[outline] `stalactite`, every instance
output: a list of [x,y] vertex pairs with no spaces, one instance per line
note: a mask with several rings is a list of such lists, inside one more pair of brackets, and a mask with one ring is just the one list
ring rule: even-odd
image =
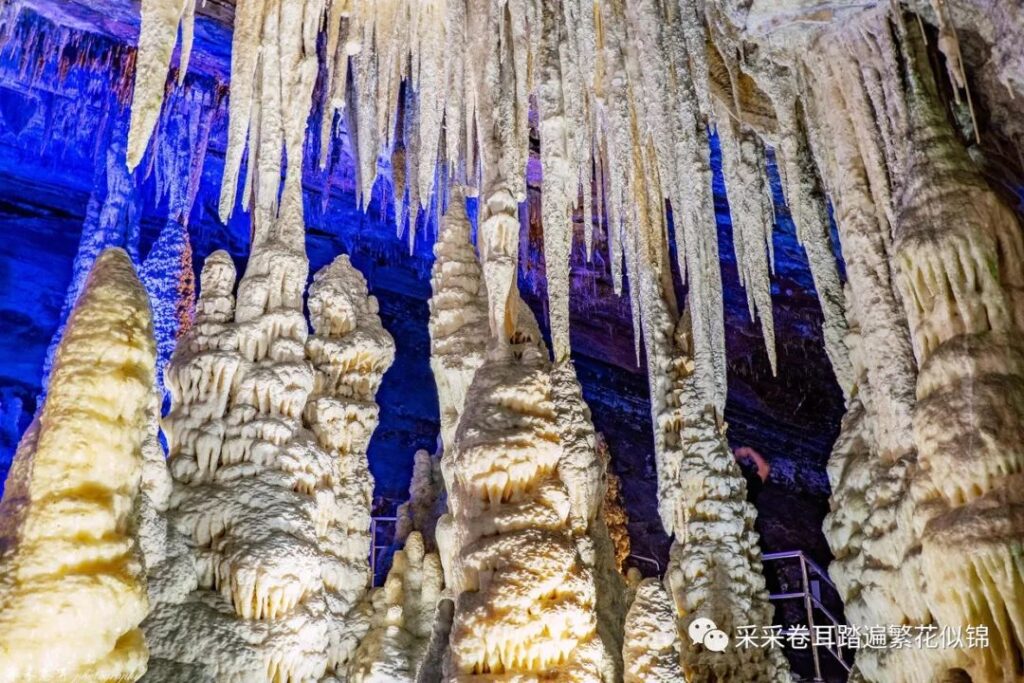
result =
[[[336,112],[344,108],[356,155],[362,204],[367,206],[381,153],[392,146],[398,106],[405,106],[403,136],[406,152],[416,150],[403,169],[409,180],[411,216],[429,203],[440,148],[439,125],[444,120],[446,161],[468,182],[478,183],[482,199],[480,239],[493,331],[499,340],[508,335],[517,314],[506,309],[517,301],[510,287],[517,263],[516,205],[526,196],[523,175],[528,155],[528,98],[539,86],[545,171],[549,282],[554,318],[556,358],[567,357],[568,258],[572,212],[583,186],[583,221],[591,223],[593,149],[604,148],[607,167],[613,269],[620,280],[621,247],[650,240],[657,254],[667,250],[665,234],[635,235],[630,198],[651,192],[673,203],[680,268],[691,274],[690,291],[697,363],[706,400],[721,412],[725,393],[724,334],[716,235],[704,117],[709,116],[707,60],[703,54],[703,18],[695,5],[674,6],[650,0],[631,8],[595,7],[574,1],[561,6],[531,1],[496,7],[482,3],[460,8],[457,3],[332,5],[325,17],[323,1],[248,0],[237,8],[232,57],[231,120],[221,208],[222,219],[230,215],[246,138],[257,169],[253,193],[257,208],[273,211],[280,179],[282,146],[288,147],[289,174],[298,173],[299,145],[316,69],[315,34],[327,23],[327,98],[321,130],[329,133]],[[147,34],[167,34],[151,19]],[[665,31],[682,33],[684,41],[666,40]],[[645,47],[642,57],[630,42],[636,36]],[[438,50],[448,37],[459,50]],[[350,56],[354,91],[346,87]],[[640,68],[641,57],[661,68]],[[638,167],[629,161],[639,152],[644,158]],[[409,85],[404,98],[400,96],[403,77]],[[648,209],[662,215],[665,206]]]
[[190,322],[190,312],[193,306],[194,296],[190,282],[193,278],[188,230],[176,220],[169,220],[140,267],[140,277],[150,297],[154,315],[154,325],[157,344],[157,370],[158,384],[163,387],[163,370],[172,355],[177,341]]
[[66,327],[56,355],[47,400],[20,444],[0,506],[0,564],[5,578],[0,587],[0,681],[25,682],[64,680],[135,680],[145,672],[147,653],[139,625],[147,611],[145,572],[133,537],[132,512],[138,493],[143,459],[141,450],[151,403],[155,354],[150,314],[145,293],[124,250],[108,249],[98,256]]
[[759,316],[769,362],[773,375],[777,374],[774,322],[771,300],[770,266],[769,262],[774,218],[768,183],[764,168],[766,163],[763,145],[753,132],[741,130],[727,112],[720,112],[718,129],[722,153],[722,166],[725,177],[733,223],[733,237],[741,285],[745,288],[749,312],[752,321]]
[[109,132],[109,144],[99,161],[96,180],[89,202],[78,249],[72,269],[72,275],[60,316],[61,323],[54,335],[48,348],[44,365],[42,383],[45,392],[57,346],[63,334],[64,326],[75,304],[98,255],[108,247],[121,247],[127,250],[133,261],[138,261],[139,218],[138,195],[134,180],[124,167],[125,142],[114,132]]
[[570,145],[569,120],[564,111],[568,105],[563,90],[560,48],[565,42],[564,29],[555,5],[545,4],[543,12],[542,74],[538,100],[543,176],[541,197],[544,235],[544,248],[552,341],[556,360],[567,359],[569,354],[569,257],[573,235],[572,209],[577,195],[579,170]]
[[164,98],[165,84],[180,25],[182,40],[179,74],[179,85],[187,70],[193,41],[196,0],[144,0],[141,7],[142,18],[135,72],[135,87],[131,110],[131,123],[126,157],[129,170],[134,170],[141,161],[159,118]]
[[851,394],[854,378],[845,341],[847,332],[844,297],[833,248],[826,200],[820,187],[819,172],[815,165],[802,116],[803,110],[795,94],[781,83],[773,98],[779,122],[779,144],[776,151],[780,158],[780,174],[783,178],[786,200],[796,227],[798,240],[804,248],[823,315],[822,329],[825,348],[838,383],[847,397]]

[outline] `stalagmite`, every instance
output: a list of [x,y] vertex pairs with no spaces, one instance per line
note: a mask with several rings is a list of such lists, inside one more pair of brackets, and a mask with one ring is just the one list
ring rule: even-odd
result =
[[410,485],[410,499],[400,506],[396,514],[397,519],[395,537],[397,541],[404,541],[413,532],[419,533],[427,550],[431,551],[436,547],[435,530],[439,518],[444,512],[446,506],[444,483],[440,466],[441,453],[431,454],[421,449],[414,455],[413,473]]
[[[606,492],[602,508],[602,512],[604,523],[608,530],[614,550],[615,564],[619,572],[625,575],[626,571],[626,562],[631,552],[631,543],[628,531],[629,518],[623,504],[620,477],[608,471]],[[598,434],[598,449],[607,451],[607,446],[603,438]]]
[[516,346],[516,357],[491,356],[477,372],[451,453],[446,452],[444,465],[449,483],[450,521],[443,520],[438,532],[442,549],[456,547],[455,566],[445,569],[457,601],[446,681],[511,679],[517,676],[557,676],[566,681],[607,681],[607,655],[598,633],[593,570],[582,559],[572,527],[574,483],[559,474],[562,452],[547,363],[535,341]]
[[486,292],[482,270],[470,240],[471,228],[466,212],[463,188],[455,186],[448,204],[448,210],[434,248],[435,258],[431,278],[432,295],[430,302],[431,365],[437,386],[440,408],[441,438],[444,448],[451,447],[458,422],[463,411],[470,384],[477,369],[483,362],[489,336]]
[[99,255],[70,318],[57,352],[46,402],[19,447],[0,507],[0,608],[0,680],[20,683],[62,681],[134,681],[146,671],[147,652],[139,626],[147,611],[146,580],[132,526],[132,511],[137,497],[153,387],[155,353],[148,301],[125,251],[110,248]]
[[374,608],[370,629],[362,640],[350,666],[347,680],[353,683],[414,683],[425,656],[435,620],[435,612],[443,585],[443,574],[438,554],[426,553],[422,536],[416,531],[407,538],[404,549],[395,553],[391,570],[383,587],[373,591],[371,598]]
[[393,360],[394,344],[381,325],[375,299],[367,295],[366,282],[343,255],[317,274],[309,291],[308,305],[313,332],[310,336],[301,310],[306,268],[305,253],[290,240],[302,219],[293,196],[286,193],[279,221],[257,240],[233,301],[234,266],[224,252],[214,253],[205,264],[195,325],[180,344],[168,372],[173,408],[165,420],[174,486],[167,513],[175,529],[188,538],[199,588],[156,605],[145,626],[160,675],[205,677],[215,680],[305,680],[343,671],[368,623],[368,613],[360,604],[369,583],[371,477],[364,454],[379,413],[374,398],[382,376]]
[[626,644],[624,652],[625,668],[624,683],[679,683],[687,680],[680,665],[681,645],[676,627],[672,602],[663,585],[656,579],[648,579],[640,583],[626,619]]

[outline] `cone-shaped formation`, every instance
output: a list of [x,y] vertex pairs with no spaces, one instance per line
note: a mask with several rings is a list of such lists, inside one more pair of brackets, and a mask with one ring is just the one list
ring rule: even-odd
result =
[[672,602],[663,585],[656,579],[647,579],[638,585],[634,600],[627,615],[625,624],[626,644],[624,650],[624,662],[625,668],[624,683],[678,683],[686,681],[680,662],[681,647]]
[[431,365],[437,386],[440,409],[442,445],[446,448],[451,447],[458,422],[464,408],[467,393],[476,370],[482,363],[490,335],[487,323],[487,301],[482,269],[470,240],[472,227],[466,214],[465,198],[461,186],[454,186],[448,205],[448,213],[444,219],[434,251],[435,257],[431,279],[432,295],[430,302]]
[[405,541],[412,532],[419,532],[427,551],[436,549],[436,538],[435,531],[438,520],[446,509],[446,495],[440,463],[442,453],[431,454],[421,449],[415,453],[412,478],[410,484],[410,499],[398,507],[395,537],[397,541]]
[[110,248],[99,255],[68,322],[56,354],[46,402],[19,446],[0,507],[0,644],[0,681],[26,683],[60,681],[134,681],[145,672],[147,653],[139,625],[147,611],[145,571],[133,536],[132,519],[143,462],[142,449],[153,392],[155,349],[148,300],[125,251]]
[[581,555],[574,532],[572,516],[577,483],[560,476],[561,442],[547,362],[535,344],[518,347],[514,356],[489,358],[477,372],[452,450],[445,457],[451,515],[439,528],[439,544],[453,563],[445,569],[457,601],[446,680],[514,680],[518,676],[553,676],[572,681],[601,681],[608,657],[597,631],[597,614],[593,572]]
[[422,536],[416,531],[407,538],[404,549],[395,553],[392,566],[383,588],[375,589],[371,597],[374,610],[369,631],[361,642],[350,667],[348,680],[352,683],[414,683],[421,668],[433,630],[437,606],[443,586],[443,574],[439,557],[436,553],[426,553]]
[[368,296],[365,281],[344,255],[316,274],[307,300],[314,334],[308,335],[301,307],[306,259],[299,253],[282,251],[271,243],[257,244],[233,301],[234,267],[226,253],[217,251],[205,263],[196,323],[180,345],[167,372],[173,406],[164,423],[174,484],[167,512],[174,528],[189,540],[199,587],[190,593],[167,595],[145,623],[154,658],[154,674],[170,671],[222,680],[305,680],[343,669],[368,623],[365,612],[356,608],[369,585],[370,509],[373,484],[366,461],[366,447],[377,422],[376,390],[395,353],[393,342],[380,323],[375,298]]

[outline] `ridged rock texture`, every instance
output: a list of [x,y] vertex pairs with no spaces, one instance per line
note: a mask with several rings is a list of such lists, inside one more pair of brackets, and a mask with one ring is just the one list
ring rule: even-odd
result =
[[127,254],[122,249],[108,249],[98,254],[57,347],[46,401],[19,446],[0,506],[0,669],[0,681],[16,683],[137,680],[146,670],[147,651],[139,625],[147,614],[146,576],[133,528],[133,509],[138,498],[143,462],[143,441],[152,412],[155,347],[148,300]]
[[[845,598],[847,616],[853,624],[917,624],[966,632],[969,627],[987,627],[990,647],[886,649],[858,653],[857,670],[864,680],[914,683],[939,680],[1018,681],[1022,676],[1022,568],[1018,560],[1021,532],[1019,486],[1021,435],[1024,431],[1019,337],[1022,321],[1021,225],[1018,218],[988,184],[947,117],[939,94],[942,83],[929,64],[927,36],[914,18],[882,9],[858,18],[855,29],[832,35],[814,68],[815,110],[822,123],[817,152],[836,199],[836,216],[850,277],[852,326],[849,341],[857,381],[831,467],[834,497],[825,531],[838,557],[831,570]],[[960,87],[950,29],[940,11],[938,48],[945,53],[954,90]],[[871,79],[870,73],[897,74],[903,77]],[[871,109],[890,113],[878,119],[865,114]]]
[[[604,230],[616,292],[628,281],[638,360],[646,352],[663,525],[676,538],[666,584],[681,632],[692,617],[710,616],[724,629],[770,619],[751,507],[725,438],[726,367],[722,283],[709,147],[711,131],[720,145],[739,274],[774,370],[771,152],[822,305],[825,346],[850,408],[831,465],[835,507],[825,526],[837,559],[832,569],[852,623],[990,627],[994,644],[989,649],[871,649],[859,651],[856,676],[873,681],[922,683],[963,672],[978,680],[1020,681],[1024,620],[1019,541],[1021,409],[1021,222],[990,185],[996,147],[1024,142],[1020,11],[1011,3],[938,0],[882,3],[655,0],[597,3],[578,0],[442,1],[240,0],[235,9],[229,132],[220,214],[234,211],[242,158],[249,149],[242,204],[253,209],[253,251],[232,319],[229,276],[217,281],[218,322],[241,340],[237,347],[196,347],[215,372],[218,403],[210,414],[186,410],[207,387],[177,367],[177,412],[171,415],[172,467],[179,487],[206,486],[216,477],[253,477],[305,427],[335,450],[348,446],[318,421],[331,418],[314,379],[322,361],[302,322],[302,155],[318,69],[324,74],[321,156],[344,121],[362,203],[368,206],[379,169],[387,167],[413,243],[418,211],[447,204],[432,274],[431,344],[441,407],[444,476],[450,511],[438,525],[438,546],[455,612],[445,674],[450,681],[549,674],[589,681],[617,675],[619,618],[604,595],[603,470],[570,362],[569,280],[575,216],[582,213],[584,248],[590,255],[596,226]],[[310,609],[321,587],[299,581],[280,594],[263,593],[240,526],[192,518],[176,524],[200,546],[200,583],[209,594],[215,580],[243,617]],[[144,2],[129,158],[140,159],[165,93],[164,77],[180,24],[185,56],[191,41],[192,2]],[[540,144],[543,238],[553,362],[517,290],[520,220],[532,132]],[[683,639],[680,666],[689,680],[785,680],[787,667],[777,650],[708,652]],[[248,451],[226,446],[231,429],[273,445]],[[332,642],[329,668],[350,655],[352,634]],[[475,250],[462,200],[479,196]],[[236,383],[247,410],[233,413],[220,382]],[[831,236],[830,205],[846,269],[838,269]],[[168,513],[186,520],[189,508],[174,493]],[[291,486],[294,469],[282,480],[265,481],[275,494]],[[664,602],[649,589],[640,594],[654,608]],[[291,493],[312,496],[322,478]],[[557,602],[557,617],[537,617]],[[294,661],[318,669],[312,655]]]
[[149,680],[277,681],[345,679],[346,666],[369,623],[369,610],[361,604],[369,587],[370,509],[373,485],[365,452],[378,418],[375,394],[394,356],[394,343],[381,324],[375,299],[368,295],[365,280],[343,255],[315,275],[307,300],[313,332],[309,335],[302,307],[307,267],[304,252],[282,247],[276,237],[286,234],[296,216],[287,200],[268,240],[256,243],[234,300],[235,267],[225,252],[214,252],[204,266],[195,325],[179,345],[167,372],[173,407],[164,421],[173,485],[165,511],[173,530],[185,537],[196,575],[192,591],[187,581],[163,595],[144,625],[153,656]]

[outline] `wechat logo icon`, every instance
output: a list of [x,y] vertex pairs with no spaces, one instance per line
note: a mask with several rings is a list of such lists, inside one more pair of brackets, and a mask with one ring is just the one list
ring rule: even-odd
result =
[[692,621],[688,628],[688,635],[693,644],[702,644],[708,650],[714,652],[724,652],[728,646],[729,638],[726,633],[718,629],[716,624],[708,618],[700,617]]

